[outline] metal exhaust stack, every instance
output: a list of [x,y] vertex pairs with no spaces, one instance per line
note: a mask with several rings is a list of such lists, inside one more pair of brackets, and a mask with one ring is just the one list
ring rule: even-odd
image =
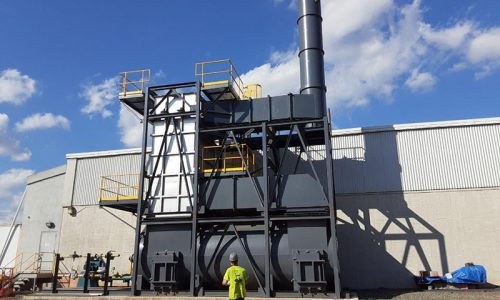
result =
[[300,93],[313,95],[317,98],[315,102],[316,107],[316,111],[324,116],[326,115],[326,91],[324,67],[324,55],[322,34],[321,0],[298,0],[299,15],[297,22],[299,31],[300,45],[299,53],[300,65],[300,80],[301,82]]

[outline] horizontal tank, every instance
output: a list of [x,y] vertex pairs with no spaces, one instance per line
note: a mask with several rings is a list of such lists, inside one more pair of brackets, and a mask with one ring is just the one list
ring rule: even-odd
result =
[[[232,225],[222,225],[209,227],[201,232],[198,245],[198,273],[205,289],[214,290],[223,290],[221,283],[225,271],[229,266],[228,258],[231,252],[237,253],[239,257],[239,265],[245,268],[249,274],[248,290],[258,290],[260,283],[264,282],[264,262],[265,258],[264,229],[262,225],[236,225],[238,236],[234,233]],[[328,221],[324,220],[314,221],[287,221],[277,222],[273,226],[273,232],[270,236],[271,242],[271,268],[274,290],[293,290],[293,282],[300,277],[299,257],[296,257],[296,251],[309,251],[309,249],[303,249],[305,244],[320,259],[324,259],[325,263],[321,265],[320,272],[324,272],[323,276],[332,276],[332,267],[327,257],[329,236]],[[191,267],[192,260],[190,256],[190,224],[168,225],[147,225],[144,233],[141,248],[141,266],[143,278],[143,289],[152,289],[159,288],[153,283],[161,277],[165,279],[161,273],[176,274],[170,280],[176,282],[175,290],[189,290],[189,271]],[[167,266],[170,261],[176,272],[172,273]],[[312,263],[306,264],[305,268],[314,268]],[[224,229],[228,227],[224,235]]]

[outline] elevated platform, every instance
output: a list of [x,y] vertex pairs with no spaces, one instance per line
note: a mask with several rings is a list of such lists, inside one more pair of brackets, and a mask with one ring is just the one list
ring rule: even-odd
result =
[[[146,83],[150,81],[150,69],[145,69],[143,70],[132,71],[124,72],[120,73],[122,78],[121,85],[121,92],[119,93],[119,97],[120,101],[141,115],[145,114],[144,113],[144,106],[145,102],[144,100]],[[154,100],[148,99],[148,105],[152,108],[154,105]]]
[[139,174],[121,174],[119,175],[113,175],[101,176],[99,192],[99,205],[102,207],[107,207],[132,212],[137,212],[137,204],[139,200]]
[[129,212],[134,213],[137,211],[137,207],[138,199],[131,199],[129,200],[100,200],[99,202],[99,206],[103,207],[107,207],[111,208],[125,211]]
[[[144,98],[144,94],[142,91],[139,93],[128,93],[126,94],[120,93],[119,98],[121,102],[129,107],[142,116],[144,113],[144,109],[145,103]],[[149,108],[154,106],[154,102],[152,99],[148,99],[148,104]]]
[[223,100],[239,100],[240,97],[234,86],[227,80],[223,80],[221,81],[206,83],[202,86],[202,90],[207,97],[212,101]]

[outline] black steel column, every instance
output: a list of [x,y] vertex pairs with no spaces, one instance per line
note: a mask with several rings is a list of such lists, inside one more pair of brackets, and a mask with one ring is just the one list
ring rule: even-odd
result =
[[264,221],[265,257],[265,293],[267,297],[271,297],[271,276],[272,276],[270,268],[270,242],[269,233],[270,229],[269,218],[269,193],[268,188],[269,184],[268,169],[268,162],[267,139],[267,126],[264,121],[262,124],[262,144],[263,166],[263,176],[264,180],[262,188],[263,193],[264,211]]
[[109,279],[109,277],[110,263],[111,265],[112,256],[111,252],[108,252],[106,255],[106,260],[104,278],[104,287],[102,295],[105,296],[109,295],[108,286],[110,277]]
[[327,187],[329,207],[330,224],[331,234],[330,241],[332,245],[331,247],[332,251],[329,255],[333,265],[335,292],[335,297],[340,298],[341,291],[340,274],[340,269],[338,257],[338,245],[336,229],[336,221],[337,217],[336,210],[336,201],[334,185],[333,160],[332,153],[332,145],[330,129],[328,117],[325,115],[323,124],[325,140],[325,155],[327,170]]
[[198,224],[197,226],[198,208],[198,192],[199,148],[199,140],[200,118],[200,98],[201,89],[200,82],[196,82],[196,97],[195,102],[196,108],[195,131],[195,140],[194,145],[195,149],[194,162],[193,189],[192,217],[191,248],[191,256],[192,260],[190,274],[190,293],[193,297],[197,295],[196,278],[196,273],[198,261],[197,250],[197,232]]
[[142,220],[142,203],[148,199],[144,199],[144,182],[147,175],[146,165],[147,147],[148,126],[149,118],[149,109],[148,105],[150,92],[148,87],[144,96],[144,102],[143,125],[143,137],[142,144],[140,177],[139,186],[139,191],[136,216],[135,240],[134,257],[132,276],[132,283],[131,294],[135,296],[140,294],[140,289],[137,288],[138,283],[137,282],[140,259],[139,257],[140,247],[140,240]]
[[57,253],[55,257],[55,263],[53,276],[52,281],[52,293],[58,293],[57,288],[58,277],[59,269],[59,265],[61,258],[59,253]]
[[85,265],[84,282],[83,293],[87,293],[89,292],[88,288],[90,271],[90,266],[91,254],[87,252],[87,256]]

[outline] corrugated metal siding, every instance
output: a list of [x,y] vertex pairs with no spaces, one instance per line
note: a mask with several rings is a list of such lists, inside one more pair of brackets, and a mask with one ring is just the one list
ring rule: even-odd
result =
[[416,191],[500,187],[500,125],[491,125],[470,126],[456,127],[395,131],[386,131],[334,136],[333,140],[336,189],[337,193],[353,193],[399,191]]
[[86,158],[78,158],[77,161],[73,194],[73,205],[97,205],[99,198],[100,177],[107,175],[132,174],[139,174],[140,166],[140,153],[136,154],[132,154]]

